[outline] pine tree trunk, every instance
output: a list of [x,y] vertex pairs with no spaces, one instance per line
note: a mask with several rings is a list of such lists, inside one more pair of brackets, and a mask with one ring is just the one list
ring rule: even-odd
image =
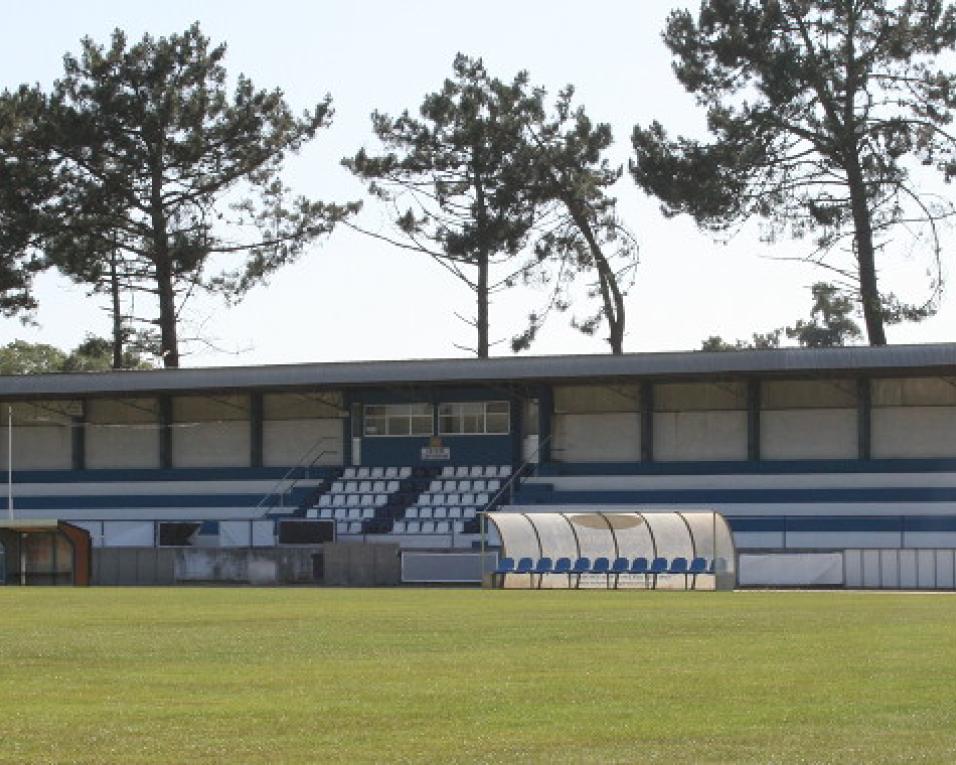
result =
[[112,302],[112,369],[123,369],[123,346],[124,342],[121,309],[119,281],[117,266],[117,252],[114,248],[110,255],[110,286]]
[[153,258],[156,270],[156,285],[159,304],[159,323],[161,339],[161,353],[165,368],[179,368],[179,360],[175,298],[172,263],[169,247],[166,216],[162,200],[163,171],[160,148],[156,148],[151,158],[151,218],[154,249]]
[[489,265],[487,252],[481,252],[479,256],[478,269],[479,269],[477,289],[477,319],[478,341],[477,354],[479,358],[489,358]]
[[847,174],[855,233],[856,251],[861,298],[868,338],[870,345],[879,346],[886,345],[886,339],[880,295],[878,287],[872,229],[863,175],[855,155],[847,163]]

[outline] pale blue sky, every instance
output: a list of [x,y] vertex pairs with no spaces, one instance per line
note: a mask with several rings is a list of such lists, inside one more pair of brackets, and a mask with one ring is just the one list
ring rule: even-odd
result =
[[[281,86],[295,109],[305,108],[329,91],[337,110],[334,125],[287,165],[287,178],[297,191],[328,200],[362,199],[365,191],[337,162],[363,145],[373,147],[367,115],[376,108],[391,112],[416,108],[424,94],[439,87],[457,51],[483,57],[490,72],[506,79],[522,68],[552,93],[570,81],[593,119],[610,122],[616,131],[615,161],[627,162],[632,125],[658,119],[674,132],[701,132],[704,117],[674,79],[660,33],[669,9],[682,4],[666,0],[574,2],[291,2],[0,2],[0,88],[35,81],[47,88],[61,71],[61,57],[86,34],[103,43],[118,25],[134,40],[147,31],[156,36],[179,32],[196,19],[213,42],[228,42],[227,69],[247,74],[260,87]],[[210,365],[383,358],[414,358],[462,355],[454,344],[473,344],[472,331],[452,315],[473,310],[470,294],[434,263],[342,229],[233,309],[216,300],[197,301],[188,312],[194,326],[182,335],[202,333],[229,354],[195,344],[184,364]],[[627,351],[695,348],[710,333],[734,339],[790,322],[809,311],[809,284],[826,275],[802,265],[770,261],[771,256],[800,254],[799,244],[763,245],[752,231],[741,232],[727,244],[716,244],[686,219],[665,220],[625,175],[619,186],[620,212],[640,239],[642,264],[628,302]],[[14,321],[0,322],[0,344],[17,337],[71,347],[87,332],[108,333],[107,315],[80,289],[51,274],[38,280],[39,328],[24,328]],[[533,348],[533,353],[604,352],[607,344],[569,329],[565,317],[554,316]],[[492,306],[492,338],[510,338],[540,294],[520,288]],[[955,312],[948,300],[938,317],[919,326],[890,329],[891,342],[949,341]],[[919,267],[905,260],[885,272],[885,280],[898,279],[902,295],[923,276]],[[372,229],[386,226],[381,208],[369,200],[361,222]],[[510,353],[505,342],[492,352]]]

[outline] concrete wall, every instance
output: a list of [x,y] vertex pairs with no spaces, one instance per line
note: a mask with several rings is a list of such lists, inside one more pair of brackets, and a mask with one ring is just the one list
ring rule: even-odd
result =
[[175,584],[175,550],[168,548],[150,548],[102,548],[94,549],[92,559],[92,584],[104,586],[162,586]]
[[190,396],[173,399],[173,419],[172,446],[174,467],[214,467],[249,466],[251,457],[251,429],[249,419],[249,399],[244,396],[226,396],[210,397]]
[[872,411],[872,457],[877,458],[956,458],[956,382],[947,378],[876,379],[871,383]]
[[747,400],[746,385],[735,382],[715,383],[681,383],[656,385],[654,389],[654,459],[658,461],[715,460],[742,460],[747,458]]
[[[58,425],[46,426],[36,425],[19,427],[15,425],[13,429],[13,466],[15,470],[71,469],[72,465],[72,428],[67,425]],[[8,429],[4,426],[0,431],[2,442],[0,449],[0,465],[7,466],[7,453]]]
[[858,453],[858,415],[856,409],[808,409],[772,410],[760,411],[760,454],[762,459],[855,459]]
[[553,460],[558,462],[619,461],[640,461],[641,431],[639,414],[627,412],[611,413],[575,413],[555,414],[553,420],[553,437],[551,447]]
[[105,399],[87,402],[85,449],[86,467],[91,469],[110,468],[160,468],[160,444],[158,412],[158,403],[156,399]]
[[324,567],[324,584],[335,586],[392,586],[401,583],[401,561],[399,545],[387,543],[381,544],[340,543],[323,545]]
[[333,465],[342,463],[343,456],[343,427],[341,419],[301,419],[299,420],[266,420],[263,424],[263,462],[265,466],[291,466],[315,461],[315,465]]

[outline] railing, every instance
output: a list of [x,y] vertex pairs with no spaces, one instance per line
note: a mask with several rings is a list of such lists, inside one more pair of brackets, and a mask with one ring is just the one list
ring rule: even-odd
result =
[[[291,493],[302,479],[308,477],[308,473],[316,464],[319,460],[328,455],[339,453],[335,450],[322,450],[313,458],[307,462],[307,458],[324,441],[337,440],[329,436],[323,436],[311,445],[298,464],[292,467],[275,483],[270,491],[266,493],[256,506],[257,511],[265,508],[260,517],[265,517],[276,507],[275,498],[278,498],[280,507],[284,507],[284,498]],[[295,477],[284,489],[280,489],[290,478],[299,469],[304,469],[304,475]],[[270,504],[265,505],[270,499],[274,500]]]

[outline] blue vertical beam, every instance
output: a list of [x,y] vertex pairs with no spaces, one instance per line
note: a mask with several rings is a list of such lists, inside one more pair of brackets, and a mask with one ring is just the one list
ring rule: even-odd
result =
[[858,378],[857,383],[858,442],[858,460],[871,460],[871,416],[872,410],[871,387],[869,378]]
[[552,440],[553,426],[554,394],[552,385],[545,385],[540,388],[538,411],[539,454],[539,463],[549,465],[552,461]]
[[173,441],[172,437],[173,415],[172,398],[168,395],[161,395],[158,399],[159,426],[157,431],[159,440],[159,450],[160,468],[170,470],[173,466]]
[[522,437],[523,429],[523,398],[513,392],[509,396],[509,427],[511,435],[511,444],[512,448],[511,463],[516,466],[521,465],[523,461]]
[[85,470],[86,466],[86,419],[87,409],[86,400],[80,400],[80,407],[81,409],[80,414],[71,418],[71,443],[72,455],[71,462],[73,470]]
[[257,468],[263,466],[264,458],[264,435],[263,430],[264,408],[263,395],[261,391],[257,391],[250,394],[249,407],[250,419],[249,423],[250,429],[250,467]]
[[654,402],[654,387],[652,382],[642,381],[640,385],[640,423],[641,439],[640,450],[642,462],[654,462],[654,429],[653,424]]
[[353,399],[350,391],[343,391],[343,407],[346,414],[342,421],[342,462],[343,466],[348,466],[352,464],[352,445],[353,423]]
[[761,460],[760,451],[760,421],[761,391],[760,380],[752,379],[747,381],[747,453],[749,461],[757,461]]

